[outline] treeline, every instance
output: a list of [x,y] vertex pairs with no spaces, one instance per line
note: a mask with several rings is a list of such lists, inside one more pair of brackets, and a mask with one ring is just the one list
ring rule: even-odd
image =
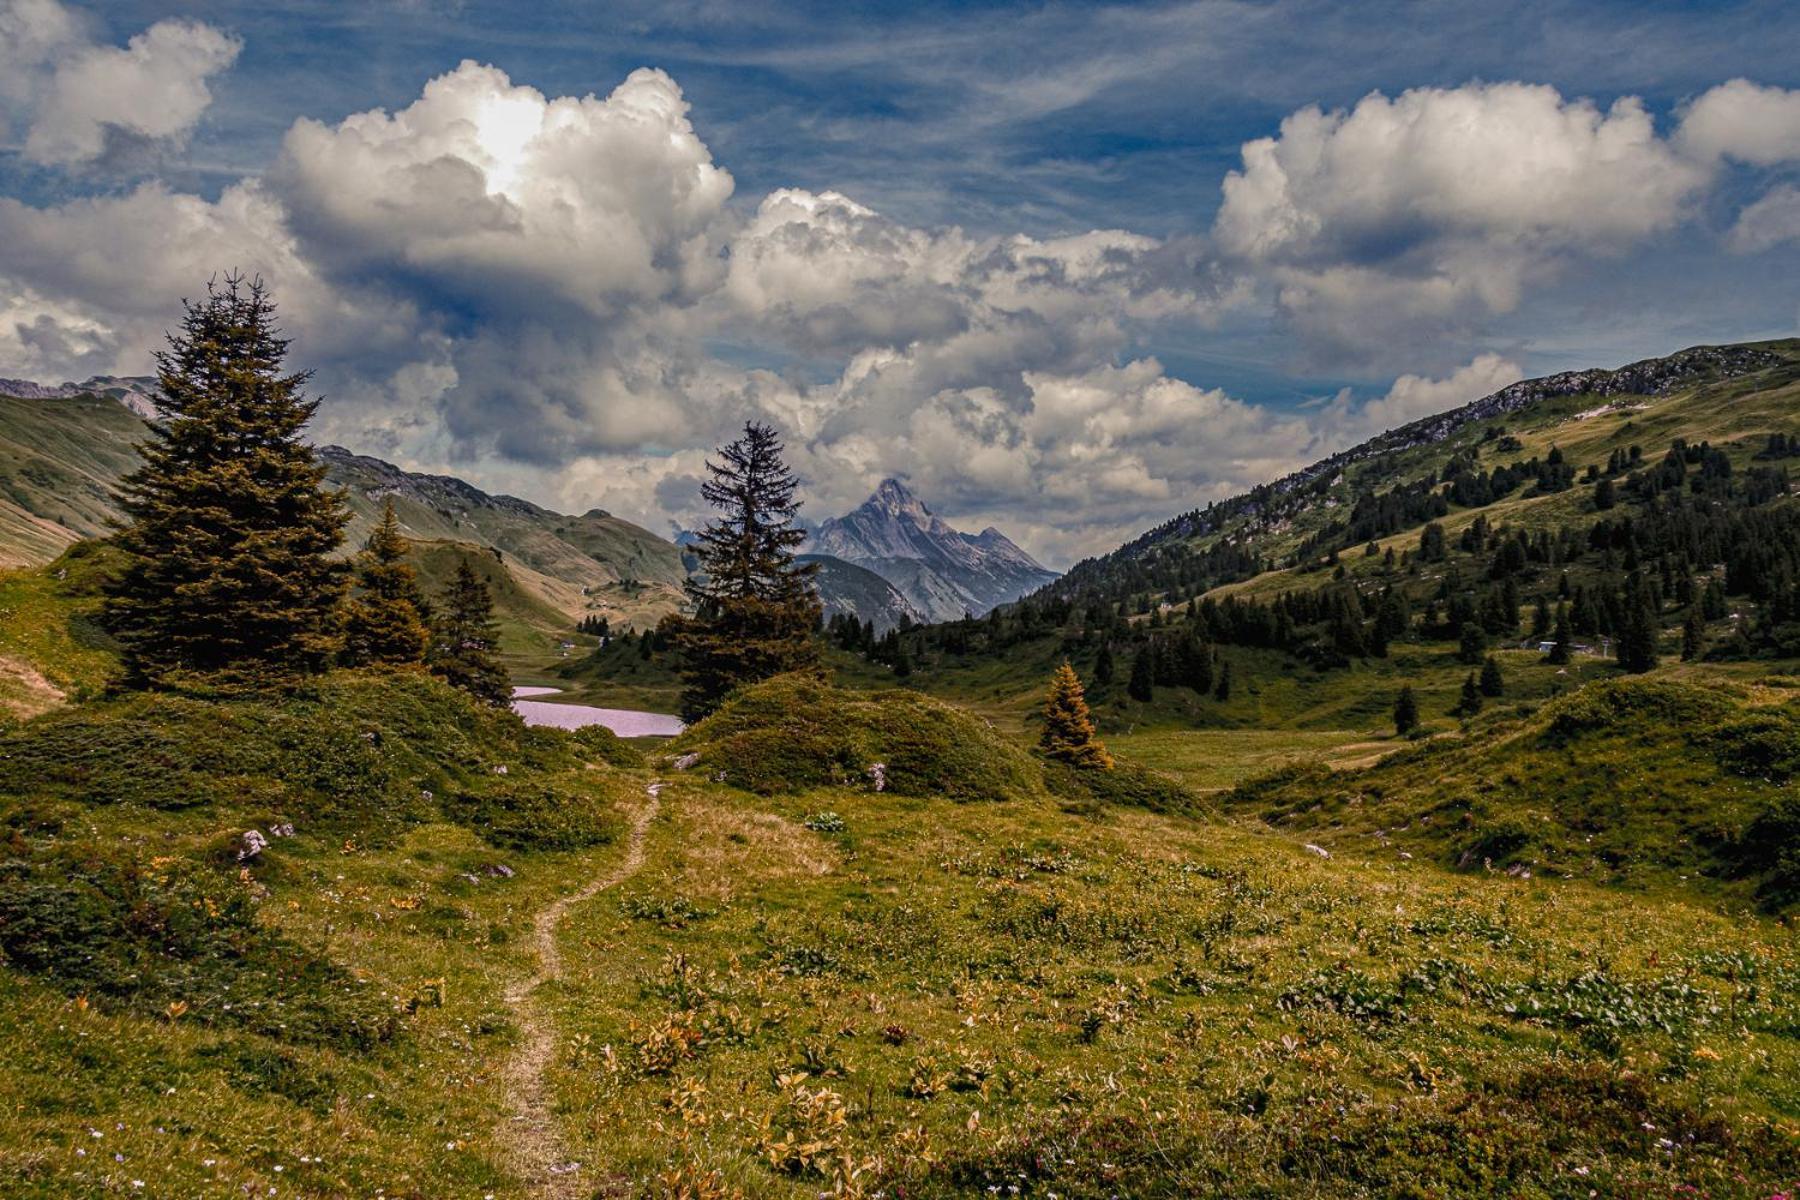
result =
[[317,405],[302,394],[307,373],[282,374],[288,343],[275,329],[275,306],[260,284],[232,275],[184,310],[183,322],[157,357],[164,420],[152,426],[140,467],[122,481],[120,504],[129,521],[114,538],[125,566],[107,586],[103,621],[120,645],[129,685],[141,687],[246,691],[282,687],[337,666],[425,667],[491,705],[509,703],[509,680],[496,658],[498,634],[488,589],[464,561],[446,591],[429,601],[418,586],[391,502],[361,552],[348,564],[335,557],[350,515],[342,494],[324,488],[324,469],[301,436]]
[[[1790,490],[1785,467],[1759,465],[1737,473],[1722,450],[1678,440],[1653,464],[1634,446],[1588,471],[1596,487],[1611,485],[1615,503],[1597,506],[1597,518],[1536,530],[1495,526],[1481,514],[1452,537],[1437,520],[1427,520],[1414,548],[1382,553],[1377,567],[1352,574],[1335,553],[1322,564],[1334,577],[1322,587],[1295,588],[1267,598],[1199,597],[1223,573],[1255,574],[1256,557],[1247,546],[1223,545],[1185,554],[1176,546],[1120,568],[1105,588],[1041,594],[978,619],[895,629],[881,638],[853,618],[835,617],[825,632],[833,644],[907,674],[945,660],[1002,656],[1023,643],[1057,635],[1066,649],[1092,651],[1099,684],[1129,655],[1133,695],[1158,685],[1217,691],[1221,647],[1279,650],[1325,671],[1386,653],[1396,639],[1454,643],[1460,660],[1478,668],[1494,645],[1540,645],[1554,662],[1582,652],[1611,654],[1626,670],[1647,671],[1660,660],[1667,627],[1680,627],[1682,657],[1800,656],[1800,506],[1772,503]],[[1549,456],[1477,474],[1466,459],[1443,472],[1431,493],[1406,485],[1375,497],[1343,527],[1361,541],[1377,521],[1437,511],[1464,479],[1469,497],[1519,487],[1564,491],[1576,485],[1576,468],[1554,450]],[[1743,616],[1710,645],[1707,629],[1732,615],[1734,597]]]

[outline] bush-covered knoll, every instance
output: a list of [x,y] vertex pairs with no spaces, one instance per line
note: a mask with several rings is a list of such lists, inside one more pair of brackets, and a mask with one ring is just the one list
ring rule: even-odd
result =
[[674,753],[699,753],[699,767],[738,787],[762,794],[794,793],[828,785],[872,786],[872,769],[882,766],[887,791],[909,796],[942,796],[961,801],[1013,799],[1041,792],[1041,772],[1035,760],[980,719],[952,706],[906,690],[862,692],[836,688],[815,677],[800,674],[780,677],[743,690],[671,745]]
[[1793,855],[1783,855],[1776,832],[1793,822],[1792,778],[1800,769],[1800,697],[1786,690],[1657,678],[1600,681],[1534,710],[1512,709],[1479,724],[1467,739],[1440,739],[1417,745],[1361,770],[1336,772],[1315,766],[1284,769],[1243,784],[1226,797],[1226,805],[1285,827],[1390,855],[1424,848],[1441,861],[1466,868],[1513,867],[1626,883],[1744,881],[1774,904],[1793,896]]
[[562,731],[527,728],[510,712],[483,707],[423,672],[339,672],[290,697],[223,701],[171,694],[141,694],[52,713],[0,736],[0,803],[7,798],[55,798],[99,805],[126,804],[157,810],[222,807],[241,820],[327,826],[369,840],[444,814],[508,845],[530,844],[540,833],[549,847],[606,841],[610,827],[599,815],[622,790],[632,789],[609,772],[583,770],[584,763],[608,757]]

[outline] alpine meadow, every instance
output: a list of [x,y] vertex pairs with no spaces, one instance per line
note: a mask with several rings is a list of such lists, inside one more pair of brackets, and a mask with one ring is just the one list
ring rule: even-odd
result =
[[1800,15],[1785,5],[1157,3],[822,5],[188,4],[0,1],[0,1197],[441,1200],[1686,1198],[1792,1200],[1800,1181]]

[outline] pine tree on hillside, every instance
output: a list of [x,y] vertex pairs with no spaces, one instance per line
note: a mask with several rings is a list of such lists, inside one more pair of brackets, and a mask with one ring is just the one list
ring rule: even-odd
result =
[[1552,639],[1552,646],[1545,660],[1549,665],[1563,665],[1570,662],[1572,637],[1568,604],[1559,603],[1556,614]]
[[488,586],[463,560],[439,602],[427,661],[432,672],[486,704],[501,708],[510,703],[511,689],[507,673],[497,659],[499,630],[494,618],[492,597]]
[[1115,664],[1109,643],[1103,640],[1098,652],[1094,669],[1094,681],[1101,687],[1107,687],[1113,682],[1115,670]]
[[1416,698],[1410,686],[1403,686],[1396,699],[1393,711],[1393,719],[1397,735],[1404,736],[1414,731],[1419,725],[1419,713]]
[[355,564],[357,590],[345,607],[343,660],[350,666],[419,664],[424,660],[429,639],[427,608],[412,567],[404,560],[410,545],[402,534],[390,499],[378,524],[371,533]]
[[1657,665],[1660,630],[1654,606],[1647,587],[1640,582],[1633,586],[1627,599],[1623,625],[1620,631],[1616,651],[1619,665],[1630,673],[1646,673]]
[[687,585],[696,609],[694,618],[671,623],[683,675],[682,714],[690,722],[713,710],[732,689],[778,674],[816,666],[819,654],[813,635],[821,609],[811,580],[817,567],[793,561],[806,533],[795,525],[797,481],[782,459],[782,444],[773,428],[753,422],[745,424],[743,436],[719,450],[720,462],[709,461],[701,495],[721,513],[699,534],[695,548],[702,572]]
[[1231,663],[1227,660],[1222,660],[1217,675],[1217,682],[1214,692],[1214,698],[1221,702],[1229,701],[1232,695],[1233,679]]
[[1046,756],[1078,768],[1111,769],[1113,760],[1103,744],[1096,738],[1080,679],[1066,659],[1053,675],[1044,711],[1045,723],[1039,747]]
[[1128,695],[1133,699],[1147,703],[1154,699],[1154,676],[1155,668],[1153,645],[1146,645],[1134,658],[1127,686]]
[[1683,662],[1694,661],[1700,657],[1705,647],[1705,626],[1698,608],[1690,607],[1683,625],[1683,639],[1680,657]]
[[1475,673],[1471,671],[1467,675],[1462,685],[1456,713],[1465,717],[1471,717],[1479,713],[1483,705],[1483,699],[1477,684]]
[[1480,675],[1479,686],[1482,695],[1489,698],[1498,698],[1504,695],[1504,680],[1498,660],[1490,654],[1484,661]]
[[327,668],[337,647],[336,622],[345,580],[345,566],[331,558],[349,516],[339,495],[324,489],[325,470],[301,436],[318,403],[301,394],[309,373],[282,374],[288,342],[278,334],[273,303],[260,283],[230,274],[199,303],[185,303],[182,324],[156,358],[165,417],[140,448],[144,462],[121,482],[119,502],[129,522],[115,540],[129,558],[121,577],[107,589],[106,621],[123,646],[127,668],[137,683],[167,687],[185,676],[210,675],[237,685],[276,684]]
[[1487,636],[1479,623],[1470,620],[1464,624],[1461,632],[1457,657],[1460,662],[1471,665],[1481,662],[1487,651]]

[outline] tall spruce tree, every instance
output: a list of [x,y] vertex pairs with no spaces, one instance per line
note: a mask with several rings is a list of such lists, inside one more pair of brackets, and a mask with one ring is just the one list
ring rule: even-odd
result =
[[1154,643],[1147,643],[1134,658],[1127,686],[1128,695],[1133,699],[1143,702],[1149,702],[1154,698],[1155,666]]
[[301,436],[318,403],[302,395],[308,372],[282,374],[288,344],[275,325],[275,306],[261,283],[234,274],[209,287],[205,300],[185,303],[182,324],[156,358],[164,417],[140,448],[144,462],[122,481],[118,500],[128,521],[115,540],[128,557],[124,571],[108,589],[105,618],[122,645],[129,675],[140,684],[165,687],[198,675],[236,686],[276,685],[327,668],[337,648],[337,616],[345,582],[345,565],[332,559],[349,515],[339,494],[324,490],[325,469]]
[[1646,673],[1657,666],[1660,629],[1649,587],[1636,580],[1625,598],[1625,613],[1616,648],[1617,661],[1622,668],[1631,673]]
[[1683,634],[1680,658],[1685,662],[1697,660],[1702,654],[1705,647],[1705,624],[1697,607],[1690,607],[1683,624]]
[[1483,663],[1479,681],[1480,690],[1482,695],[1489,698],[1501,698],[1504,694],[1504,680],[1499,662],[1493,655],[1489,655]]
[[1393,719],[1397,735],[1406,736],[1419,726],[1419,712],[1416,698],[1410,686],[1403,686],[1397,696],[1393,710]]
[[1456,713],[1467,718],[1478,714],[1483,706],[1483,698],[1478,686],[1475,674],[1472,670],[1467,675],[1462,685]]
[[484,703],[502,708],[510,703],[511,690],[508,675],[497,659],[499,632],[489,588],[464,559],[438,603],[427,662],[432,672]]
[[1559,602],[1556,612],[1551,648],[1545,660],[1549,665],[1562,665],[1570,662],[1572,642],[1571,623],[1568,605]]
[[782,458],[782,444],[773,428],[753,422],[745,424],[743,436],[719,450],[719,462],[709,461],[701,495],[721,513],[699,535],[695,548],[701,570],[688,584],[696,615],[672,623],[683,676],[682,714],[689,722],[711,712],[732,689],[781,673],[814,667],[819,659],[814,634],[821,608],[812,583],[816,565],[795,563],[794,554],[806,534],[795,525],[797,481]]
[[417,664],[424,661],[429,640],[427,609],[412,566],[404,560],[410,545],[401,532],[391,499],[355,563],[356,591],[345,607],[343,661],[352,666]]
[[1080,679],[1066,659],[1053,675],[1044,710],[1045,726],[1040,739],[1040,748],[1046,756],[1078,768],[1111,769],[1113,760],[1103,744],[1096,738]]

